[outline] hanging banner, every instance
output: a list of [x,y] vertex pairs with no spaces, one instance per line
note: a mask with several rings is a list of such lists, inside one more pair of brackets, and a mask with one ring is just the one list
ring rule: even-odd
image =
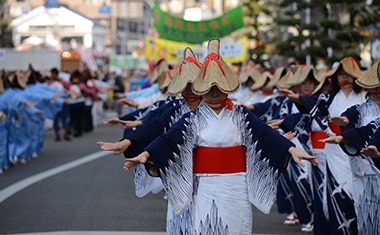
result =
[[213,38],[220,38],[230,34],[238,29],[243,27],[243,16],[241,7],[239,6],[227,12],[221,16],[211,20],[199,21],[187,21],[175,16],[161,10],[158,3],[155,3],[153,9],[154,25],[161,38],[169,39],[169,40],[185,42],[195,44],[200,44]]
[[[207,53],[207,45],[202,46],[202,45],[177,42],[164,39],[150,37],[146,37],[145,48],[145,55],[148,60],[152,60],[157,61],[163,58],[170,63],[177,63],[183,58],[183,54],[186,47],[190,47],[196,55],[198,55],[201,61],[206,57]],[[236,63],[245,61],[247,54],[247,38],[240,38],[237,42],[233,43],[223,44],[223,42],[220,46],[220,53],[225,61],[231,63]]]

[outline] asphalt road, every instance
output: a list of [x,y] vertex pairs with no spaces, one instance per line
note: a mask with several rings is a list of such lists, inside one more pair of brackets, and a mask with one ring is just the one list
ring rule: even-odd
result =
[[[68,142],[67,141],[55,142],[53,131],[47,130],[43,154],[38,158],[30,161],[25,165],[17,165],[7,170],[0,177],[0,234],[33,234],[37,233],[54,234],[165,234],[166,202],[163,198],[163,192],[156,194],[150,194],[143,198],[139,198],[134,194],[133,173],[122,171],[123,157],[101,152],[95,142],[100,140],[109,141],[118,141],[123,131],[118,127],[111,127],[99,126],[92,132]],[[305,234],[300,231],[300,226],[289,227],[282,225],[283,215],[278,215],[275,205],[270,214],[266,215],[254,209],[253,234]]]

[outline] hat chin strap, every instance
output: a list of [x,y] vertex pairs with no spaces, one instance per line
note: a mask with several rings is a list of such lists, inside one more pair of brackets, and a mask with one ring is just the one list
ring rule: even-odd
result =
[[261,89],[264,94],[267,95],[272,95],[273,93],[273,88],[265,88],[265,87]]
[[221,105],[222,107],[226,107],[226,105],[228,109],[231,110],[232,110],[232,106],[233,106],[231,99],[227,98],[221,101],[217,102],[215,102],[206,101],[204,102],[210,105],[222,104]]
[[352,85],[353,83],[354,82],[345,81],[343,82],[338,82],[338,84],[341,88],[341,86]]
[[194,97],[187,96],[183,96],[184,99],[189,102],[194,102],[199,100],[203,98],[200,96],[192,96]]

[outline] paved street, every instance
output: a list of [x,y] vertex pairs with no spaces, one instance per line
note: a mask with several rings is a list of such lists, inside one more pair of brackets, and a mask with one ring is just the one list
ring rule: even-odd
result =
[[[165,234],[166,202],[163,198],[163,192],[155,195],[151,194],[143,198],[136,197],[134,193],[133,178],[133,172],[124,173],[122,169],[123,156],[114,156],[105,152],[101,152],[96,144],[97,140],[112,141],[118,141],[123,131],[118,127],[110,127],[99,126],[92,132],[68,142],[55,142],[52,130],[47,131],[43,155],[39,158],[31,161],[24,165],[18,165],[7,170],[0,178],[0,234],[82,234],[86,235],[91,234],[101,235],[106,234]],[[281,224],[283,216],[278,214],[275,207],[270,214],[265,215],[254,209],[254,234],[301,234],[300,226],[286,227]]]

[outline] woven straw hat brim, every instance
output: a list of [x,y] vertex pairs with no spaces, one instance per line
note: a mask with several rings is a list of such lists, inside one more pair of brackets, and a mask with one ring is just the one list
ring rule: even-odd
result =
[[[194,82],[200,71],[200,68],[195,64],[191,61],[187,60],[184,60],[180,62],[180,63],[177,67],[173,73],[174,74],[167,91],[168,95],[174,96],[179,94],[183,91],[184,91],[188,84]],[[198,61],[192,50],[190,48],[186,48],[184,54],[184,59],[188,57],[189,56],[193,58],[194,60]],[[181,72],[179,72],[179,68],[182,63],[182,67]]]
[[340,68],[341,68],[348,74],[355,78],[359,78],[363,73],[356,61],[351,57],[345,57],[338,63],[340,64],[336,66],[328,72],[327,72],[325,76],[328,78],[333,77]]
[[[201,95],[208,93],[212,86],[217,86],[221,92],[227,94],[231,94],[235,92],[239,89],[240,84],[237,78],[233,74],[231,69],[225,62],[220,55],[218,61],[220,62],[221,68],[219,66],[217,62],[213,60],[210,60],[209,63],[203,63],[201,70],[193,84],[193,90],[194,94]],[[219,54],[219,47],[220,43],[219,39],[211,39],[208,44],[208,55]],[[205,74],[206,68],[207,70]]]
[[153,74],[150,80],[151,84],[155,83],[162,74],[162,73],[167,71],[168,70],[168,66],[169,66],[167,62],[165,61],[163,61],[154,69]]
[[285,67],[280,67],[276,69],[273,75],[271,80],[270,81],[267,85],[269,87],[273,87],[278,82],[281,77],[285,75],[286,71]]
[[263,87],[265,83],[268,79],[270,80],[272,79],[272,75],[268,72],[263,72],[265,73],[262,73],[258,80],[250,87],[251,90],[255,90]]
[[172,79],[172,77],[170,75],[169,70],[165,72],[163,72],[163,75],[158,78],[158,81],[159,89],[161,92],[166,88],[168,87]]
[[318,70],[320,71],[314,70],[314,76],[316,80],[320,83],[326,76],[327,71],[325,70]]
[[198,75],[200,70],[200,68],[193,63],[189,62],[185,63],[187,64],[183,64],[181,74],[179,74],[179,69],[177,68],[170,84],[169,85],[168,92],[166,92],[170,95],[177,95],[181,93],[186,88],[188,83],[193,83]]
[[364,88],[371,89],[371,88],[375,88],[380,86],[380,76],[379,78],[380,72],[380,61],[377,61],[372,67],[364,72],[362,76],[355,80],[356,84]]
[[287,89],[291,88],[291,86],[287,84],[288,79],[293,75],[293,73],[290,68],[285,75],[280,78],[276,84],[276,87],[280,89]]
[[254,82],[255,80],[255,82],[259,80],[261,75],[260,71],[256,69],[252,71],[251,71],[249,75]]
[[252,69],[251,69],[244,73],[240,75],[238,79],[240,83],[243,83],[247,82],[250,77],[253,81],[257,81],[259,78],[261,74],[260,71],[255,68],[254,68]]
[[243,72],[245,73],[241,73],[238,78],[239,82],[241,83],[245,83],[248,79],[250,75],[248,72]]
[[324,71],[319,71],[319,72],[314,74],[315,77],[319,83],[312,93],[312,95],[313,95],[319,91],[323,86],[325,82],[329,77],[326,75],[329,74],[329,70],[328,72]]
[[206,94],[210,90],[212,86],[216,85],[223,93],[227,94],[231,94],[235,92],[239,89],[239,83],[237,79],[233,76],[232,72],[228,66],[224,61],[220,61],[225,74],[221,70],[216,62],[212,61],[211,60],[207,68],[207,72],[203,78],[203,75],[205,67],[203,66],[196,79],[193,84],[193,92],[198,95],[202,95]]
[[314,76],[314,75],[312,67],[310,66],[300,66],[292,77],[291,75],[289,79],[287,82],[288,85],[293,86],[299,85],[303,83],[309,75],[311,73],[313,73],[312,75]]

